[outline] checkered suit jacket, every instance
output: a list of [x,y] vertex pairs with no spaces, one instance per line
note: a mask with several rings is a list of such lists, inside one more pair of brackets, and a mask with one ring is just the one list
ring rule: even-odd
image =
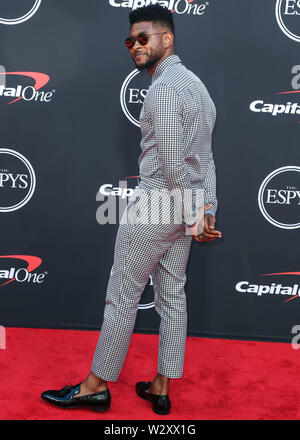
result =
[[[143,105],[139,119],[142,137],[140,146],[142,151],[138,160],[140,179],[151,186],[155,182],[159,182],[170,190],[177,188],[177,190],[191,189],[192,194],[198,188],[202,188],[204,192],[204,204],[213,204],[209,212],[214,215],[217,209],[215,165],[212,150],[212,134],[216,118],[216,108],[206,88],[200,79],[183,65],[179,57],[174,54],[164,59],[156,68],[152,76],[152,81]],[[184,206],[182,214],[184,222],[189,226],[195,223],[200,215],[198,208],[194,202],[190,207]]]

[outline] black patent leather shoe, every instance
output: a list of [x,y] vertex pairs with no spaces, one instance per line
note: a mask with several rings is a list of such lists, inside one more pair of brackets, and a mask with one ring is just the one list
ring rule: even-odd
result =
[[168,394],[162,395],[158,395],[145,391],[150,388],[151,384],[151,382],[137,382],[136,385],[136,393],[137,393],[139,397],[143,398],[143,399],[151,401],[153,404],[152,408],[155,413],[161,415],[166,415],[170,413],[171,403]]
[[111,399],[110,392],[108,388],[100,392],[95,393],[81,396],[77,397],[76,396],[80,391],[80,387],[81,383],[73,386],[66,386],[60,390],[47,390],[41,394],[41,398],[50,403],[58,406],[66,408],[85,407],[89,407],[95,411],[106,411],[110,409]]

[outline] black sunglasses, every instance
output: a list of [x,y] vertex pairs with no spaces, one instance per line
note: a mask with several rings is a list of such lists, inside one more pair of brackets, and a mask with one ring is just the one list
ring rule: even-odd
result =
[[138,43],[143,46],[147,44],[149,40],[149,36],[153,35],[164,34],[168,32],[166,31],[164,32],[155,33],[151,34],[147,34],[143,32],[142,32],[135,38],[133,37],[129,37],[125,40],[125,44],[128,49],[134,48],[133,47],[137,39]]

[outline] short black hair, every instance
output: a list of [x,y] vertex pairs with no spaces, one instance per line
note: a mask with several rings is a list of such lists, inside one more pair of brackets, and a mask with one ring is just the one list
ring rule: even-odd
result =
[[155,5],[150,5],[138,8],[129,13],[129,17],[130,25],[131,26],[135,23],[145,21],[162,24],[168,27],[170,31],[174,34],[174,24],[172,12],[166,7],[162,6],[159,4],[153,4]]

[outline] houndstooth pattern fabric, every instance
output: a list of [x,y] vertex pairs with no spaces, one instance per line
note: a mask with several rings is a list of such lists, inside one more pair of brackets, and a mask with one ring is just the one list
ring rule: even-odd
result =
[[[192,225],[199,217],[196,192],[199,188],[204,190],[204,203],[213,205],[210,211],[214,215],[217,208],[215,173],[215,167],[211,146],[211,138],[216,116],[216,110],[206,88],[197,76],[183,66],[177,55],[171,55],[158,65],[152,77],[152,83],[149,89],[140,114],[140,123],[142,135],[141,146],[142,151],[138,161],[140,172],[140,182],[138,187],[130,198],[120,223],[115,243],[113,264],[107,287],[105,308],[102,327],[94,354],[91,370],[96,376],[108,381],[117,381],[127,354],[136,318],[139,301],[151,274],[155,298],[155,307],[160,316],[158,357],[157,372],[171,378],[182,378],[183,371],[187,324],[186,296],[184,288],[186,280],[186,267],[189,256],[192,237],[186,234],[185,225]],[[180,190],[191,189],[192,202],[182,205],[182,221],[165,223],[161,220],[164,204],[160,203],[152,207],[152,189]],[[139,220],[132,223],[126,221],[134,207],[140,215]],[[151,224],[141,221],[150,215],[152,220]],[[175,207],[171,200],[171,214],[174,214]]]
[[191,236],[185,234],[185,228],[183,224],[164,224],[160,222],[161,214],[160,210],[155,211],[156,215],[154,224],[134,223],[125,223],[124,218],[135,203],[139,202],[139,208],[144,212],[148,210],[151,190],[138,188],[130,198],[120,223],[116,238],[113,263],[107,289],[103,323],[92,362],[91,371],[97,376],[108,381],[117,381],[128,350],[141,295],[152,274],[155,297],[155,307],[161,318],[159,333],[158,372],[171,378],[178,378],[182,376],[183,369],[187,323],[186,298],[184,288],[186,280],[185,272],[191,245]]
[[152,83],[147,93],[140,115],[140,123],[142,135],[141,146],[142,152],[138,159],[141,181],[147,186],[155,186],[159,184],[166,187],[170,190],[177,188],[183,193],[186,188],[190,188],[193,199],[183,207],[182,217],[187,225],[192,225],[199,217],[199,208],[194,195],[197,188],[202,188],[204,192],[204,203],[212,205],[210,212],[215,215],[217,208],[215,165],[212,150],[212,134],[216,118],[216,108],[206,88],[200,79],[183,65],[178,55],[171,55],[162,61],[157,67],[152,77]]

